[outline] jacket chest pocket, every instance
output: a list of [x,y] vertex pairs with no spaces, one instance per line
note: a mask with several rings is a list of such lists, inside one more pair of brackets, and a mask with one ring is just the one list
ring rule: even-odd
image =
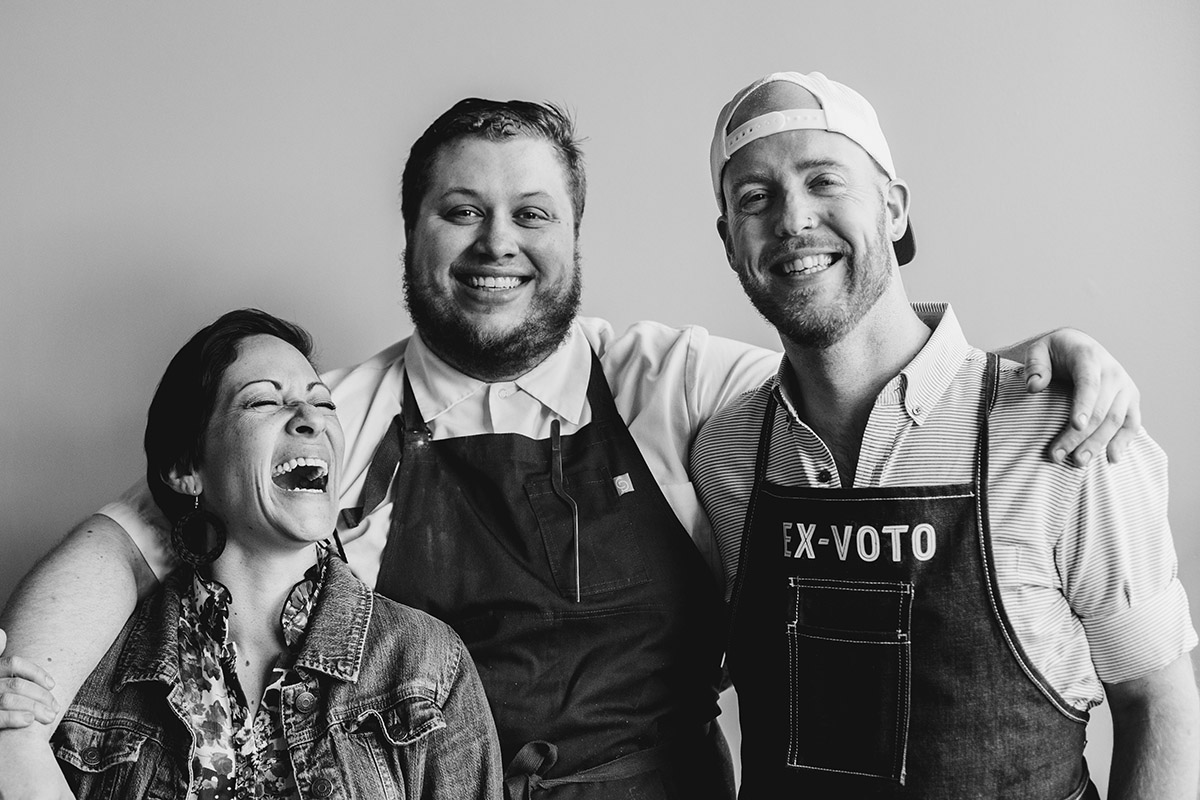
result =
[[[554,492],[550,478],[531,480],[525,484],[525,490],[535,514],[554,586],[561,596],[571,598],[575,596],[577,571],[580,596],[593,595],[649,582],[650,574],[633,525],[633,513],[638,506],[637,497],[618,495],[617,483],[606,468],[579,471],[564,476],[563,487],[578,508],[578,530],[574,522],[570,505]],[[576,565],[576,536],[578,540],[578,571]]]
[[426,697],[416,696],[404,700],[383,710],[369,710],[362,713],[354,720],[347,724],[347,731],[352,734],[367,736],[372,736],[388,747],[405,747],[413,744],[434,731],[445,727],[446,723],[441,711],[433,701]]
[[334,741],[334,757],[343,772],[345,796],[353,798],[387,797],[399,799],[423,796],[426,781],[433,780],[434,787],[440,783],[429,774],[430,769],[438,770],[438,759],[430,757],[432,734],[446,728],[446,722],[440,708],[430,699],[420,696],[407,698],[387,708],[362,712],[356,718],[345,723],[345,744],[340,746]]
[[172,800],[184,796],[186,780],[169,758],[164,758],[163,743],[136,722],[119,719],[106,719],[90,724],[74,719],[64,719],[53,736],[51,744],[69,786],[78,800],[123,800],[127,798],[149,798],[153,800]]

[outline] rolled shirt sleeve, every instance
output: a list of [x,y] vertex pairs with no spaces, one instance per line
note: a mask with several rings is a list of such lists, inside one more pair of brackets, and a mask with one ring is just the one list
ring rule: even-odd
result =
[[1120,462],[1097,464],[1085,471],[1056,554],[1065,596],[1084,629],[1097,675],[1104,683],[1118,683],[1149,675],[1196,646],[1197,640],[1185,591],[1177,576],[1178,565],[1167,514],[1167,458],[1160,448],[1142,431]]

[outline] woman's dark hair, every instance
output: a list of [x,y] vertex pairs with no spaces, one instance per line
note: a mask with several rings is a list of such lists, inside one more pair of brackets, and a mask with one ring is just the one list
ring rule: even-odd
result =
[[580,141],[576,136],[572,119],[565,110],[553,104],[542,104],[519,100],[497,101],[478,98],[467,98],[458,102],[435,120],[413,144],[403,172],[401,190],[401,208],[406,236],[410,237],[416,225],[421,203],[428,189],[432,167],[442,146],[459,138],[474,137],[499,142],[523,136],[547,141],[553,146],[565,171],[574,214],[574,228],[577,236],[584,210],[586,193],[586,178]]
[[312,362],[312,338],[303,328],[257,309],[239,309],[225,314],[195,334],[173,357],[158,385],[148,411],[144,442],[147,459],[147,483],[158,506],[172,523],[193,508],[193,499],[175,491],[164,481],[173,468],[187,469],[199,465],[203,458],[202,441],[213,412],[218,388],[225,370],[237,359],[239,342],[254,335],[273,335],[293,346]]

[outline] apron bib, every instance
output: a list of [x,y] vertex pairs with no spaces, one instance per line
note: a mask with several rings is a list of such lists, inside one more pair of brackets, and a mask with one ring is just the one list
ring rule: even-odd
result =
[[488,434],[433,441],[406,379],[403,411],[373,461],[366,482],[384,486],[395,471],[395,508],[376,587],[380,593],[449,622],[464,640],[478,668],[496,722],[508,776],[505,793],[514,798],[732,798],[732,773],[728,749],[715,721],[724,609],[714,578],[668,504],[615,407],[598,359],[593,355],[588,395],[593,421],[573,434],[540,441],[516,434]]
[[743,748],[743,799],[776,795],[780,787],[810,798],[870,797],[940,799],[975,798],[1079,798],[1092,791],[1083,759],[1087,714],[1071,708],[1029,663],[1003,610],[993,569],[986,514],[987,418],[995,393],[999,360],[989,354],[980,403],[975,483],[889,488],[816,489],[773,485],[765,477],[777,401],[773,393],[764,419],[734,594],[729,666],[739,695]]

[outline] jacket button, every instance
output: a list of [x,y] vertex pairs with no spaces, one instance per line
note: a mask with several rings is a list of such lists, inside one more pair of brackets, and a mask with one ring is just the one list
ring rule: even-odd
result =
[[90,766],[95,766],[99,764],[101,760],[100,750],[95,747],[86,747],[81,754],[81,758],[84,763]]
[[317,701],[315,695],[308,691],[304,691],[295,698],[294,705],[299,712],[306,714],[310,712],[316,707]]
[[323,798],[327,798],[332,794],[333,786],[331,781],[323,777],[319,777],[313,781],[310,787],[310,791],[314,797]]

